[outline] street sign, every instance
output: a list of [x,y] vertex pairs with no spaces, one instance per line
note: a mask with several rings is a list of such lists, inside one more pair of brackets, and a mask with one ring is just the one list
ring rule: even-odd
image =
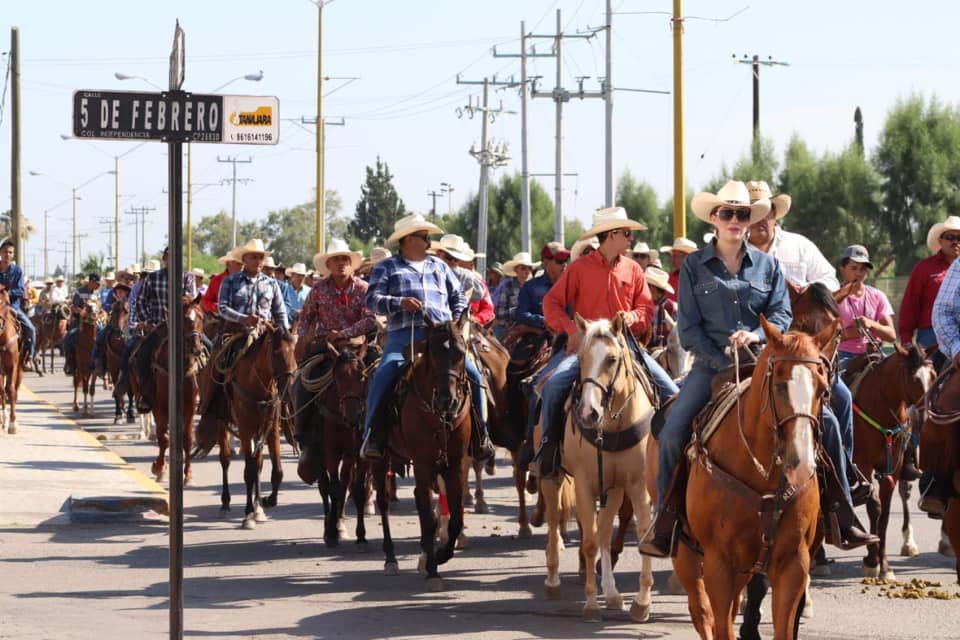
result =
[[178,91],[182,89],[184,80],[185,66],[185,35],[177,20],[172,48],[170,56],[169,75],[169,89]]
[[221,143],[267,145],[277,144],[279,140],[279,103],[276,97],[193,94],[181,91],[155,92],[123,92],[79,90],[74,93],[73,108],[73,132],[75,137],[87,139],[95,138],[121,140],[155,140],[167,142]]

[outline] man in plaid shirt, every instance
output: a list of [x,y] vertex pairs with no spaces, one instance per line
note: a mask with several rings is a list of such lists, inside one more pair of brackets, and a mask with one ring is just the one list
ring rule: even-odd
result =
[[[467,301],[459,279],[444,262],[427,254],[430,234],[439,234],[443,231],[417,214],[411,214],[395,222],[395,231],[386,241],[387,246],[399,242],[400,254],[379,262],[372,272],[365,304],[374,314],[387,316],[387,337],[380,363],[368,389],[364,437],[360,456],[369,460],[382,457],[386,443],[386,423],[379,411],[383,400],[391,393],[404,368],[404,349],[412,340],[422,339],[426,334],[424,316],[429,316],[434,323],[445,323],[459,319],[467,307]],[[485,403],[480,372],[468,356],[466,360],[466,370],[471,383],[472,401],[482,414],[478,426],[481,443],[478,459],[488,459],[495,451],[487,435],[483,417]]]

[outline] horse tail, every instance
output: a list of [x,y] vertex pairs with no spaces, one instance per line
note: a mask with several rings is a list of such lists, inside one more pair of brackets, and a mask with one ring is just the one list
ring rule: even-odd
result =
[[560,514],[560,519],[561,525],[563,528],[568,521],[576,515],[576,493],[573,479],[569,477],[564,477],[561,483],[560,490],[560,499],[561,503]]
[[192,459],[204,459],[210,452],[220,442],[221,425],[222,421],[211,407],[202,415],[195,431],[195,441],[194,448],[190,454]]

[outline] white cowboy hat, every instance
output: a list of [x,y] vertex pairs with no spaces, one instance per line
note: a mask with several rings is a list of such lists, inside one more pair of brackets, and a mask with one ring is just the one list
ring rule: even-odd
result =
[[198,267],[192,269],[191,272],[195,276],[205,277],[205,273],[204,269]]
[[[238,247],[241,258],[245,255],[251,253],[257,253],[262,254],[266,257],[270,257],[273,253],[266,250],[263,241],[260,239],[255,238],[248,241],[245,245]],[[265,262],[265,266],[267,266]]]
[[595,250],[599,248],[599,242],[595,235],[588,239],[578,239],[573,245],[570,251],[570,262],[576,261],[587,247],[591,247]]
[[65,281],[65,277],[62,275],[56,275],[54,279],[55,282],[63,282]]
[[611,208],[600,209],[594,212],[592,220],[592,227],[578,239],[585,240],[600,233],[617,229],[626,228],[631,230],[642,231],[647,230],[646,226],[636,221],[629,219],[625,210],[623,207],[609,207]]
[[[276,268],[277,265],[272,256],[267,254],[262,265],[262,268]],[[245,253],[253,253],[251,252],[245,251]]]
[[710,223],[710,215],[715,209],[724,205],[730,205],[740,208],[749,208],[751,212],[749,224],[753,224],[761,220],[769,213],[771,206],[770,200],[763,198],[751,203],[749,191],[743,182],[730,180],[717,193],[701,192],[695,195],[691,202],[691,208],[696,216],[702,220]]
[[235,247],[226,254],[222,256],[217,259],[217,263],[221,265],[225,265],[229,262],[233,262],[242,263],[242,247]]
[[532,274],[541,265],[540,261],[534,262],[529,252],[521,252],[514,255],[512,259],[503,264],[502,268],[504,275],[514,277],[516,276],[516,267],[523,265],[529,267]]
[[780,194],[773,197],[769,186],[766,181],[748,181],[746,184],[749,194],[750,201],[755,202],[762,199],[768,199],[775,211],[777,220],[783,218],[790,210],[792,203],[792,197],[786,194]]
[[928,233],[927,240],[928,249],[933,253],[937,253],[940,251],[939,240],[941,235],[947,231],[960,231],[960,217],[956,216],[950,216],[943,222],[937,223],[932,226]]
[[45,284],[54,284],[54,279],[50,277],[46,277],[43,282]]
[[108,271],[104,276],[104,280],[116,280],[116,275],[114,271]]
[[403,217],[397,220],[394,225],[394,232],[387,239],[385,243],[385,247],[390,247],[398,243],[400,239],[410,234],[426,230],[431,234],[442,234],[443,230],[426,220],[421,214],[414,213]]
[[676,292],[669,283],[669,275],[660,268],[650,265],[652,266],[647,266],[644,272],[648,285],[655,286],[671,295]]
[[428,248],[426,253],[430,255],[436,255],[436,251],[440,249],[440,241],[436,240],[431,240]]
[[319,275],[326,276],[329,272],[326,265],[327,261],[331,258],[343,255],[350,256],[352,267],[355,271],[359,266],[363,259],[362,253],[357,251],[351,251],[346,241],[339,238],[332,238],[328,244],[326,253],[317,253],[313,258],[313,264]]
[[436,249],[438,251],[443,251],[459,261],[468,262],[474,260],[475,254],[470,246],[461,236],[453,234],[447,234],[442,236]]
[[392,256],[392,253],[387,249],[383,247],[373,247],[368,258],[367,259],[370,264],[376,264],[381,261]]
[[285,272],[288,277],[294,275],[300,275],[305,277],[307,273],[306,266],[304,263],[294,263],[291,267],[287,268]]
[[160,270],[161,266],[159,261],[155,259],[151,259],[147,261],[142,270],[143,273],[152,273]]
[[132,275],[137,274],[142,272],[142,266],[138,263],[133,263],[125,270]]
[[637,254],[644,255],[648,255],[651,261],[656,260],[659,256],[659,250],[651,249],[646,242],[637,242],[632,249],[632,253],[635,257]]
[[675,238],[673,244],[670,246],[665,246],[660,248],[660,253],[669,253],[672,251],[681,251],[689,254],[699,249],[696,243],[686,238],[681,237],[679,238]]

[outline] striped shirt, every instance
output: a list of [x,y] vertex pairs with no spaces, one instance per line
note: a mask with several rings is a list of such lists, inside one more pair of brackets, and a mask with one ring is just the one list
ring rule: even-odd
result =
[[[394,256],[377,263],[373,270],[365,300],[366,306],[375,314],[388,316],[387,331],[424,327],[424,312],[436,323],[458,319],[466,308],[467,301],[459,279],[445,263],[431,256],[425,258],[422,274],[415,269],[401,256]],[[401,300],[404,296],[419,299],[423,306],[416,312],[409,312],[401,309]]]
[[[954,260],[947,270],[933,304],[931,318],[934,331],[936,335],[939,350],[952,360],[960,350],[960,260]],[[909,340],[912,336],[901,335],[901,340]]]
[[270,321],[289,330],[288,319],[279,282],[272,277],[259,273],[252,277],[243,270],[226,277],[222,282],[218,298],[218,314],[226,321],[241,323],[251,315]]
[[[167,321],[168,309],[168,270],[164,268],[146,275],[135,302],[137,323],[147,323],[158,325]],[[190,298],[196,298],[196,285],[195,278],[190,271],[183,273],[183,295]]]

